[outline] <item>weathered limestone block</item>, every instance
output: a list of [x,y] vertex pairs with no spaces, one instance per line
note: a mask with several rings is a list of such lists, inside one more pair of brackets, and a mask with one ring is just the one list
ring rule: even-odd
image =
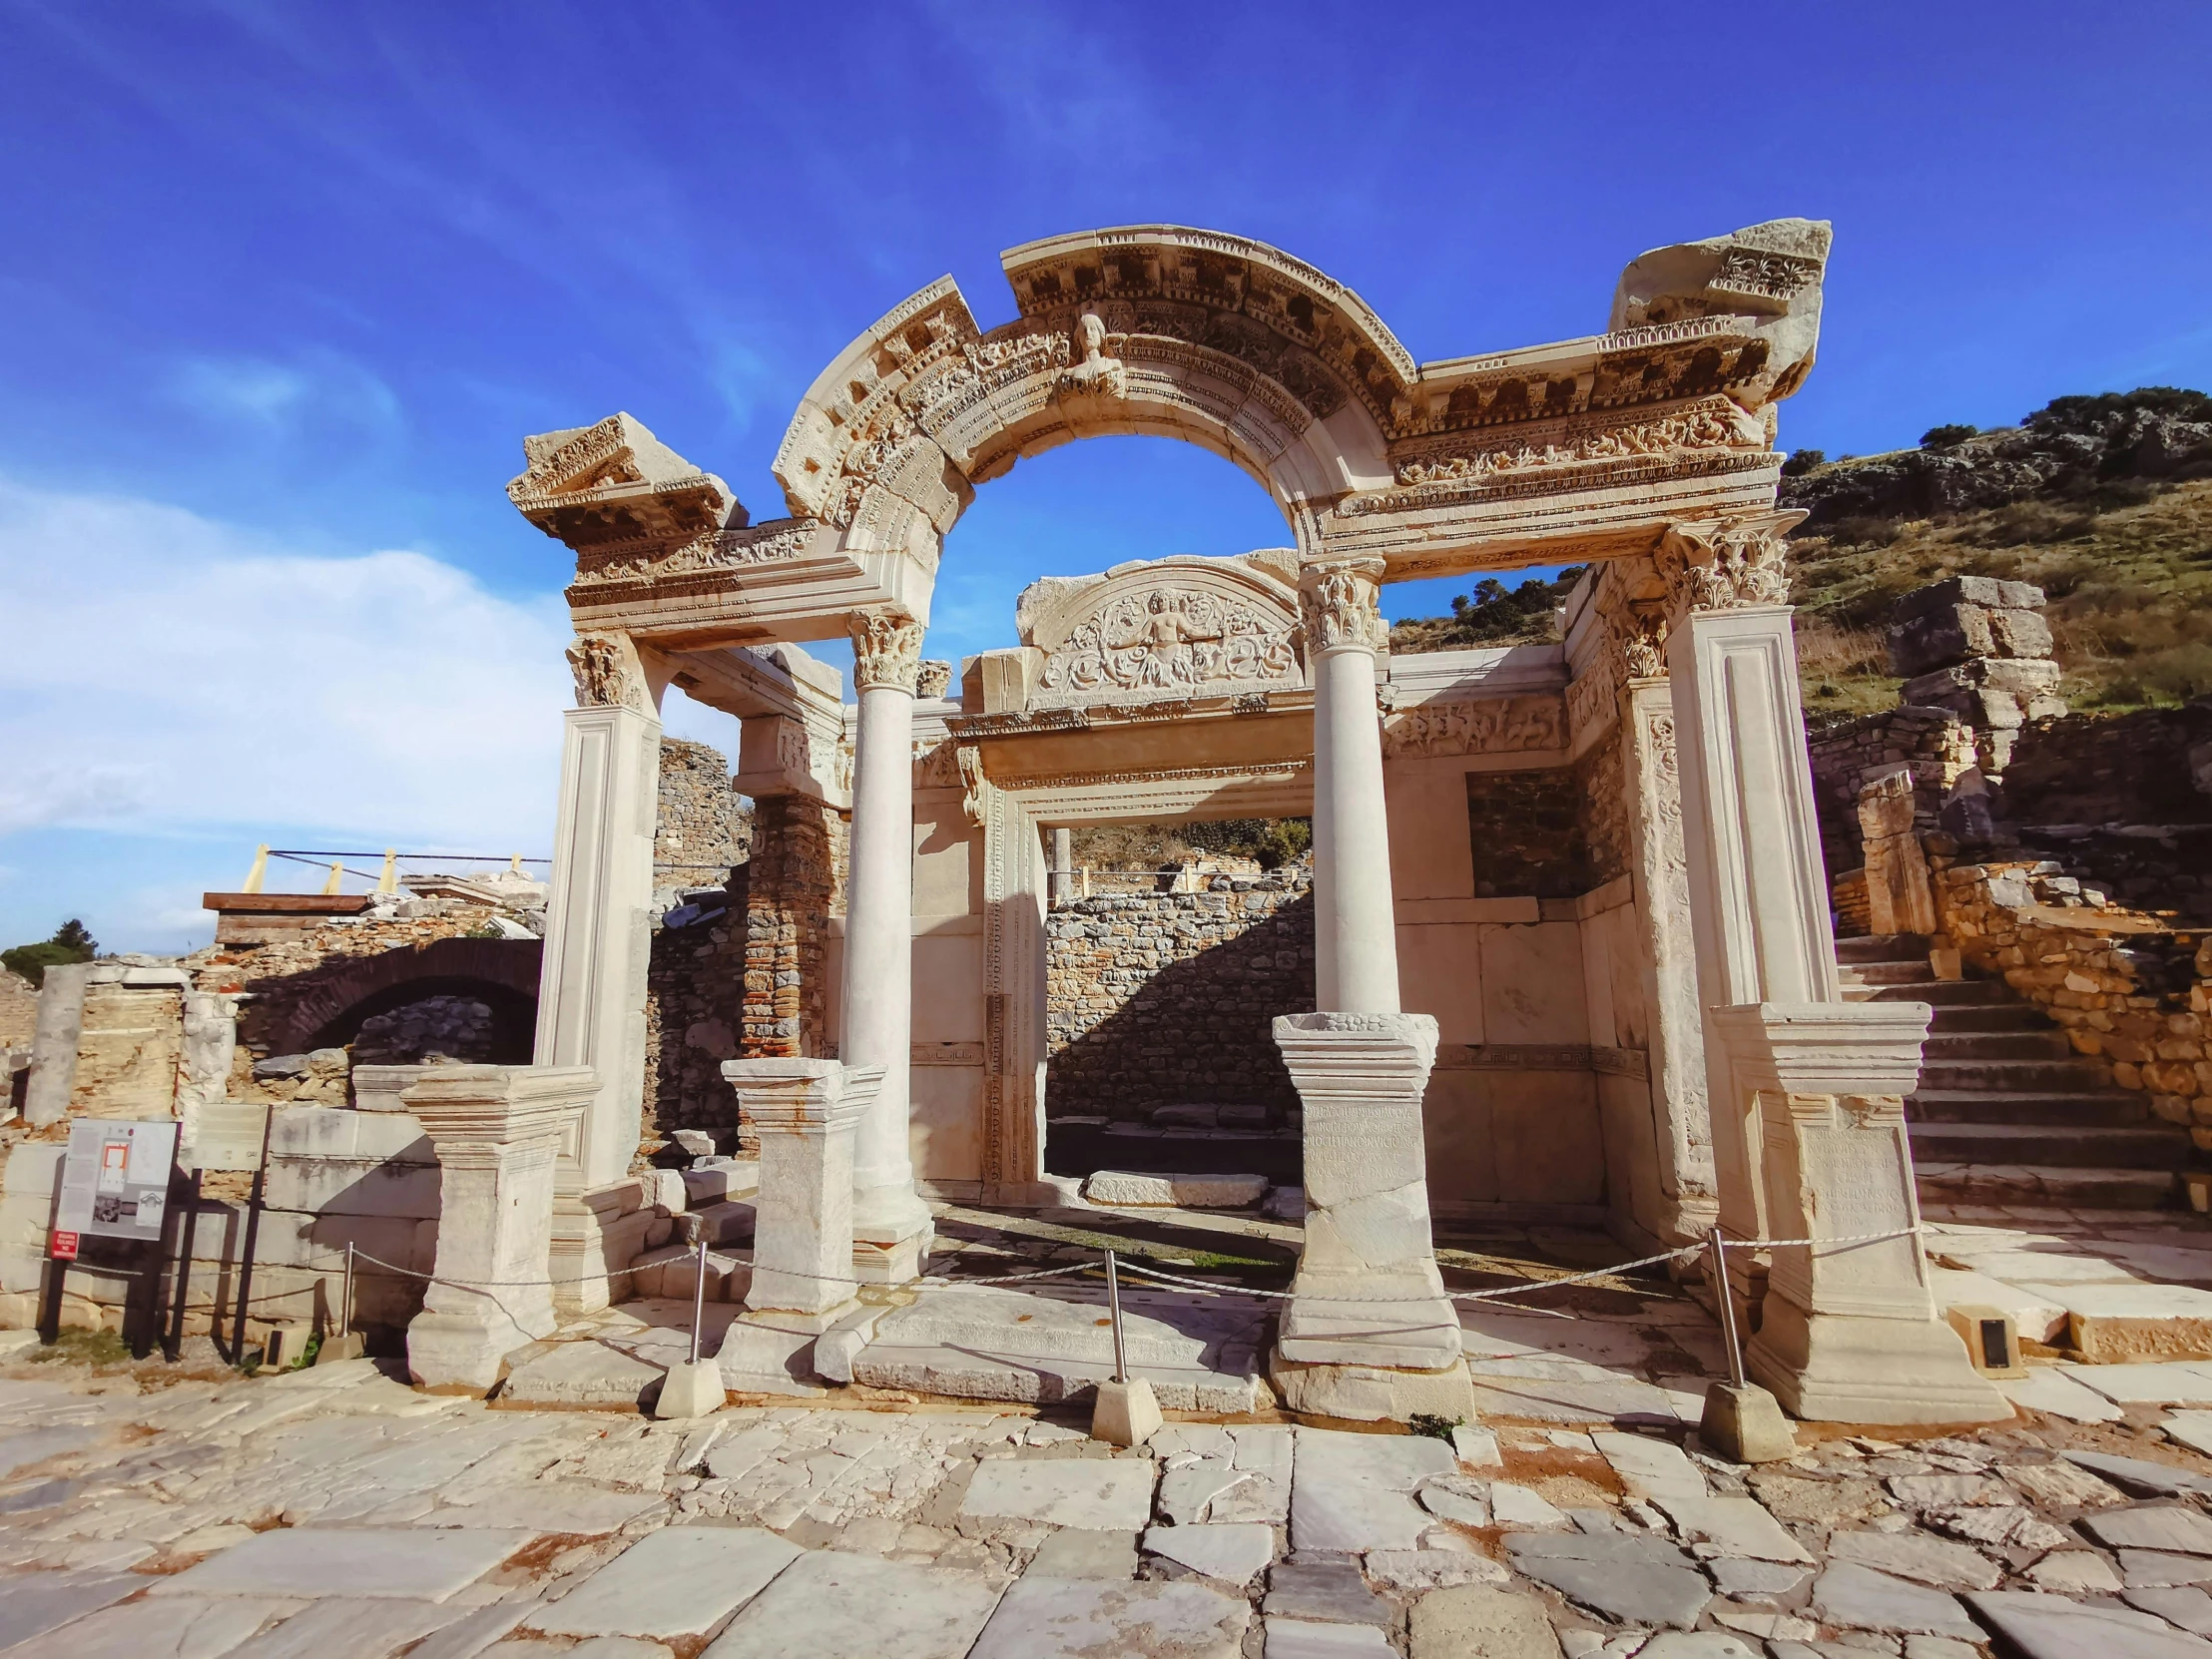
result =
[[1879,935],[1904,933],[1930,935],[1939,930],[1928,864],[1917,830],[1914,776],[1911,766],[1902,766],[1872,777],[1862,787],[1858,810],[1865,855],[1865,877],[1870,931]]
[[2049,655],[2052,636],[2039,613],[2046,600],[2041,590],[2029,584],[1969,576],[1953,576],[1904,595],[1894,607],[1888,637],[1893,672],[1905,679],[1974,657],[2040,658]]
[[45,972],[40,994],[24,1114],[32,1128],[58,1122],[67,1115],[74,1090],[91,963],[50,966]]
[[448,1066],[431,1069],[405,1092],[405,1104],[435,1145],[442,1178],[435,1282],[427,1289],[423,1311],[408,1327],[408,1364],[414,1380],[434,1388],[482,1393],[498,1382],[507,1355],[556,1328],[549,1259],[557,1154],[597,1095],[600,1081],[589,1067]]
[[1304,1105],[1307,1217],[1300,1266],[1271,1370],[1290,1409],[1356,1418],[1401,1417],[1423,1410],[1462,1420],[1474,1414],[1455,1311],[1443,1294],[1430,1234],[1420,1105],[1438,1041],[1435,1020],[1427,1015],[1321,1013],[1278,1017],[1274,1031]]

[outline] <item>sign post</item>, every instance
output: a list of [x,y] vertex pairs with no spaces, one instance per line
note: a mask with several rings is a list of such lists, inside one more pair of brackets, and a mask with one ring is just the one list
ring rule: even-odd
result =
[[[117,1239],[136,1247],[131,1252],[142,1276],[161,1272],[161,1246],[166,1239],[179,1127],[174,1121],[149,1122],[81,1118],[73,1120],[50,1242],[49,1316],[57,1327],[66,1263],[80,1259],[84,1239]],[[126,1323],[144,1327],[155,1318],[148,1304],[148,1287],[134,1284],[125,1297]]]

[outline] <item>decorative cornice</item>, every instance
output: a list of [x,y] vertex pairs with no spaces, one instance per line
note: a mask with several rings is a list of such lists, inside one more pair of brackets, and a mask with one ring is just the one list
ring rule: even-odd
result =
[[1301,598],[1308,653],[1315,658],[1344,648],[1379,653],[1386,647],[1388,630],[1379,611],[1380,577],[1386,566],[1382,559],[1352,559],[1310,566],[1301,573]]
[[853,678],[856,692],[888,688],[915,694],[920,666],[924,626],[905,613],[888,607],[851,613],[848,621],[854,660]]

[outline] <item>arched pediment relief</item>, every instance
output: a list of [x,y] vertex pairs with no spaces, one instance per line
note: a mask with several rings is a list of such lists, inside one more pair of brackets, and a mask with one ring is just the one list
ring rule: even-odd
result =
[[1046,578],[1023,592],[1016,608],[1020,639],[1043,655],[1028,706],[1033,710],[1191,699],[1304,688],[1306,682],[1300,661],[1296,553],[1286,549],[1224,559],[1185,556],[1119,566],[1100,577]]

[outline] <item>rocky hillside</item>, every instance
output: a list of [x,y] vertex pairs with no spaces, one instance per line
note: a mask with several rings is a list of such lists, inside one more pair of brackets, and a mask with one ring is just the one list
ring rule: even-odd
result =
[[1810,511],[1794,538],[1793,596],[1800,607],[1800,655],[1809,718],[1848,716],[1892,705],[1898,682],[1890,677],[1881,627],[1897,595],[1948,574],[1970,574],[2033,582],[2048,593],[2057,657],[2069,670],[2061,692],[2080,709],[2111,710],[2175,705],[2212,692],[2212,396],[2171,387],[2058,398],[2014,428],[1983,433],[1964,427],[1936,427],[1918,449],[1831,461],[1811,450],[1791,456],[1781,501]]

